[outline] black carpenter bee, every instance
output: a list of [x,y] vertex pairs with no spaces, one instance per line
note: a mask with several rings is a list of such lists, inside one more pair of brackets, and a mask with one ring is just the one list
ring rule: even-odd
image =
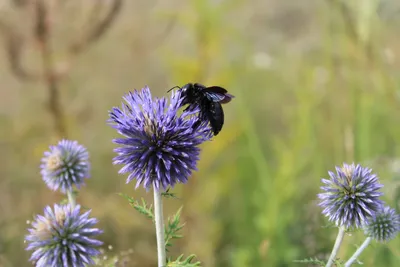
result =
[[215,136],[220,132],[224,123],[224,114],[223,109],[221,104],[224,104],[230,102],[234,96],[227,93],[227,90],[221,87],[217,86],[213,86],[207,87],[199,83],[188,83],[182,87],[176,86],[170,89],[168,92],[175,88],[179,88],[181,92],[181,96],[183,97],[182,106],[189,104],[185,111],[195,110],[194,109],[199,106],[200,110],[198,117],[199,119],[193,127],[197,127],[203,121],[209,121],[213,132]]

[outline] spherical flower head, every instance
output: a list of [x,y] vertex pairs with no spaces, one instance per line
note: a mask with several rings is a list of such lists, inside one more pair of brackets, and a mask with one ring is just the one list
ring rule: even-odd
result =
[[73,184],[78,188],[84,184],[84,179],[90,177],[89,171],[90,171],[89,155],[87,149],[81,145],[79,145],[77,141],[61,140],[56,146],[50,146],[50,150],[45,152],[42,159],[41,172],[43,179],[49,188],[55,191],[59,189],[61,192],[65,193],[72,190]]
[[29,233],[25,238],[28,243],[27,250],[34,250],[29,261],[34,262],[36,267],[59,266],[67,266],[71,267],[80,266],[85,266],[89,264],[94,264],[92,257],[98,255],[99,251],[95,248],[103,243],[93,238],[103,232],[93,226],[97,223],[97,219],[93,218],[89,218],[90,210],[80,215],[80,207],[78,204],[74,209],[69,205],[54,205],[54,210],[48,206],[44,209],[44,216],[38,215],[32,223],[32,228],[28,229]]
[[384,186],[379,184],[377,175],[372,173],[372,170],[353,163],[352,165],[343,164],[343,167],[336,167],[336,173],[329,172],[330,179],[322,179],[323,186],[320,188],[325,192],[318,195],[320,201],[319,205],[324,208],[323,213],[325,215],[338,226],[349,228],[356,228],[361,227],[362,223],[369,217],[378,211],[383,202],[379,199],[382,194],[379,190]]
[[367,236],[371,237],[376,240],[383,243],[388,242],[396,236],[400,230],[400,217],[395,210],[387,206],[381,208],[378,212],[374,213],[373,216],[368,219],[364,226],[364,231]]
[[197,123],[197,117],[193,116],[196,110],[177,113],[182,103],[182,98],[179,90],[172,93],[169,106],[165,98],[153,99],[149,88],[145,87],[140,91],[130,92],[123,97],[126,103],[123,103],[121,108],[113,108],[110,112],[110,124],[124,137],[115,139],[112,141],[121,146],[113,150],[119,155],[114,158],[114,164],[120,164],[124,165],[118,173],[129,173],[127,184],[136,178],[136,189],[141,183],[147,190],[153,185],[157,191],[161,186],[165,189],[169,186],[173,187],[177,182],[186,183],[193,170],[197,170],[196,165],[199,158],[200,150],[199,145],[208,140],[212,137],[212,133],[206,122]]

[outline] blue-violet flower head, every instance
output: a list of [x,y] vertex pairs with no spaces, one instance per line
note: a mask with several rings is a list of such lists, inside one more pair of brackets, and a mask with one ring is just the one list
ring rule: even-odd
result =
[[173,187],[177,182],[186,183],[193,170],[197,170],[196,165],[199,158],[200,150],[199,145],[208,140],[212,137],[212,133],[206,122],[202,122],[197,126],[198,122],[197,117],[192,115],[199,110],[185,111],[179,114],[177,113],[182,103],[182,98],[179,90],[172,92],[169,105],[165,97],[153,99],[149,88],[145,87],[140,91],[130,92],[123,97],[126,103],[123,103],[121,108],[114,107],[110,113],[109,123],[124,137],[115,139],[112,141],[121,146],[113,150],[118,154],[112,163],[124,165],[118,173],[129,173],[126,183],[136,179],[136,189],[141,183],[147,190],[153,185],[156,190],[165,189],[169,186]]
[[368,217],[378,211],[383,202],[379,199],[382,194],[379,190],[384,186],[379,183],[377,175],[372,173],[372,170],[353,163],[352,165],[343,164],[343,167],[336,167],[336,173],[329,172],[330,179],[322,179],[323,186],[320,188],[325,192],[318,195],[320,201],[319,205],[324,208],[322,213],[327,216],[329,220],[335,222],[336,225],[347,228],[356,228],[361,227]]
[[80,215],[80,207],[78,204],[74,209],[69,205],[59,205],[55,204],[53,210],[49,205],[44,209],[44,216],[38,214],[36,218],[31,224],[32,228],[28,229],[29,233],[25,238],[26,242],[28,243],[27,250],[34,250],[29,260],[34,263],[36,267],[59,266],[71,267],[80,266],[86,266],[94,263],[93,257],[99,254],[99,251],[95,248],[103,243],[93,238],[103,232],[93,226],[97,223],[97,219],[93,218],[89,218],[90,210]]
[[62,140],[55,146],[50,146],[50,149],[44,153],[44,157],[42,159],[41,170],[42,178],[50,189],[54,191],[60,189],[61,192],[65,193],[72,190],[73,184],[78,188],[84,184],[84,179],[90,177],[90,168],[89,155],[87,149],[76,141]]
[[396,236],[400,230],[400,217],[395,210],[387,206],[381,208],[378,212],[374,213],[373,216],[368,219],[364,226],[364,231],[367,236],[371,237],[376,240],[383,243],[388,242]]

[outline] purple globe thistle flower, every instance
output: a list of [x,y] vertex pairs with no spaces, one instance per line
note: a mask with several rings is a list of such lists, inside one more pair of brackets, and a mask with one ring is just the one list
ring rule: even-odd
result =
[[387,242],[394,238],[400,230],[400,217],[395,210],[387,206],[383,207],[371,217],[367,220],[364,226],[364,231],[366,235],[382,243]]
[[379,184],[377,175],[372,173],[372,170],[353,163],[352,165],[343,164],[343,167],[336,167],[336,173],[329,172],[330,180],[322,179],[322,183],[325,185],[320,188],[326,192],[318,194],[320,201],[319,205],[324,208],[323,213],[325,215],[338,226],[343,226],[347,228],[358,227],[377,211],[383,203],[379,198],[382,194],[379,190],[384,186]]
[[140,91],[130,92],[123,97],[126,103],[123,103],[121,108],[114,107],[110,113],[109,123],[125,138],[117,138],[112,141],[121,146],[113,150],[119,155],[114,158],[114,164],[124,164],[119,173],[129,173],[126,183],[136,179],[136,189],[141,183],[148,190],[153,183],[157,191],[161,186],[165,189],[169,186],[173,187],[177,182],[186,183],[193,170],[197,170],[196,165],[199,158],[200,150],[199,145],[208,140],[213,136],[206,122],[202,122],[197,127],[198,119],[191,115],[199,110],[183,111],[179,116],[178,111],[182,103],[181,91],[172,92],[169,106],[165,98],[153,99],[149,88],[145,87]]
[[102,233],[102,231],[93,227],[98,221],[94,218],[89,218],[90,210],[80,215],[80,207],[78,204],[74,209],[69,205],[60,206],[55,203],[53,211],[48,205],[44,211],[44,216],[38,215],[32,223],[32,228],[28,229],[29,233],[25,238],[28,243],[26,250],[34,250],[29,261],[34,262],[36,267],[59,266],[85,266],[89,264],[94,264],[92,257],[98,255],[99,251],[95,247],[101,245],[102,242],[92,238]]
[[84,146],[79,145],[77,141],[61,140],[56,146],[50,146],[50,150],[45,152],[42,159],[41,172],[43,179],[49,188],[54,191],[59,190],[64,193],[71,190],[74,184],[77,188],[84,184],[84,179],[90,177],[89,173],[90,169],[89,156],[88,152]]

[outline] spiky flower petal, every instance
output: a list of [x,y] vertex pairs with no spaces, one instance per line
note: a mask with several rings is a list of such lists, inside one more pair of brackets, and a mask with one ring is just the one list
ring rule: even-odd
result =
[[368,219],[364,226],[364,231],[366,235],[380,242],[387,242],[392,239],[397,235],[400,230],[400,217],[395,210],[387,206],[381,208],[378,212],[374,213],[372,217]]
[[320,188],[325,192],[318,195],[320,201],[319,205],[324,208],[323,213],[325,215],[338,226],[342,226],[348,228],[356,228],[361,227],[362,223],[369,217],[378,211],[383,202],[379,199],[382,194],[379,190],[384,186],[379,183],[377,175],[372,173],[372,170],[353,163],[352,165],[343,164],[343,167],[336,167],[336,173],[329,172],[330,179],[322,179],[323,186]]
[[37,267],[58,266],[64,266],[68,267],[83,266],[94,263],[92,257],[99,254],[99,251],[95,248],[103,243],[93,238],[103,232],[93,226],[97,223],[97,219],[93,218],[89,218],[90,210],[80,215],[80,207],[78,204],[74,209],[69,205],[64,205],[60,206],[55,204],[53,209],[47,205],[44,211],[44,216],[38,215],[32,223],[32,228],[28,229],[29,233],[25,238],[28,243],[27,250],[34,250],[30,259]]
[[89,156],[88,152],[84,146],[79,145],[77,141],[61,140],[56,146],[50,146],[50,150],[45,152],[42,159],[41,170],[42,178],[50,189],[54,191],[59,190],[64,193],[71,190],[74,184],[78,188],[84,184],[84,179],[89,178],[90,174],[89,173],[90,169]]
[[182,103],[180,90],[173,92],[168,106],[165,98],[153,100],[149,87],[145,87],[140,91],[130,92],[123,97],[126,103],[123,103],[121,108],[113,108],[110,112],[110,124],[124,137],[115,139],[112,141],[121,146],[113,150],[119,155],[114,158],[114,164],[124,164],[119,173],[129,173],[127,184],[136,178],[136,189],[141,183],[148,190],[153,184],[158,191],[161,186],[165,189],[169,186],[173,187],[177,182],[186,183],[193,170],[197,170],[196,165],[199,158],[200,150],[199,145],[213,137],[210,129],[204,121],[198,125],[197,117],[191,116],[195,111],[185,111],[178,115],[178,110]]

